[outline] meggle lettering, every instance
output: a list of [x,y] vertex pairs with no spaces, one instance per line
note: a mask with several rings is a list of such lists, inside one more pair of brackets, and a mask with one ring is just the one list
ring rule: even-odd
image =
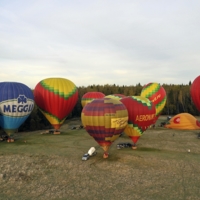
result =
[[34,104],[29,104],[31,105],[26,104],[28,105],[18,105],[20,106],[14,105],[4,105],[4,106],[3,110],[5,114],[7,112],[11,113],[20,112],[26,112],[24,113],[29,112],[31,112],[33,110],[34,106]]

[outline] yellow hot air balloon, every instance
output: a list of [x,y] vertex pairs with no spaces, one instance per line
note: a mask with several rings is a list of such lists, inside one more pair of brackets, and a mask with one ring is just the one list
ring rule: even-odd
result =
[[188,113],[181,113],[179,114],[178,114],[171,118],[167,124],[164,126],[167,128],[175,129],[186,130],[196,130],[200,129],[200,123],[195,117]]

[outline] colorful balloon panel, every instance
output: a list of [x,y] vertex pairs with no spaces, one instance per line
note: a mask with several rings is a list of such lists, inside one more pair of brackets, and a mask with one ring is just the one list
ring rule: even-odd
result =
[[190,89],[190,93],[192,100],[198,111],[200,111],[200,76],[198,76],[198,78],[197,76],[191,85]]
[[121,94],[112,94],[105,96],[108,98],[114,98],[119,100],[126,97],[125,95]]
[[33,93],[29,87],[24,84],[16,82],[1,82],[0,85],[0,125],[8,135],[9,135],[17,131],[17,129],[21,126],[31,113],[34,107],[34,100]]
[[153,102],[156,108],[156,116],[155,120],[157,120],[166,104],[167,97],[166,96],[166,92],[164,88],[158,83],[150,83],[146,85],[145,85],[142,90],[141,92],[141,96],[147,98]]
[[173,129],[188,130],[196,130],[200,129],[200,122],[192,115],[188,113],[181,113],[177,115],[176,115],[170,119],[168,123],[164,126],[167,128]]
[[126,127],[128,119],[128,113],[126,107],[118,100],[110,98],[103,98],[99,99],[96,99],[89,103],[84,107],[82,111],[81,116],[82,123],[86,130],[96,141],[104,150],[105,151],[107,151],[112,142],[116,139],[117,139],[124,129]]
[[77,102],[78,98],[78,92],[77,88],[73,82],[67,79],[63,78],[48,78],[39,82],[36,86],[34,92],[35,101],[37,105],[41,111],[55,129],[59,129],[61,125],[62,125],[66,118],[71,112],[75,106]]
[[95,99],[98,99],[106,97],[105,96],[103,93],[99,92],[89,92],[85,93],[82,97],[81,102],[83,108],[87,103],[88,103]]
[[125,129],[124,131],[126,135],[127,135],[131,138],[134,143],[136,143],[140,137],[147,128],[154,123],[156,111],[155,105],[148,99],[144,97],[138,96],[130,96],[120,100],[126,107],[128,111],[128,124]]

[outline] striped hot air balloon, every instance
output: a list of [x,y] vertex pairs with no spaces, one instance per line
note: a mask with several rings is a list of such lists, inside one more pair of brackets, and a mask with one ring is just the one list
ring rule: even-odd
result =
[[148,98],[151,102],[153,102],[156,108],[156,114],[155,123],[160,115],[164,107],[165,107],[167,98],[165,89],[158,83],[148,83],[148,84],[144,86],[141,92],[141,94],[140,96]]
[[103,149],[104,153],[103,157],[106,158],[108,157],[108,150],[113,141],[117,139],[124,129],[126,127],[128,119],[128,113],[126,108],[123,103],[122,103],[118,100],[110,98],[103,98],[99,99],[96,99],[86,105],[83,109],[81,115],[82,124],[83,124],[86,130],[96,141]]
[[34,96],[36,105],[37,105],[43,114],[55,129],[58,130],[65,120],[66,118],[71,112],[75,106],[77,102],[78,98],[78,92],[77,88],[73,82],[67,79],[63,78],[48,78],[39,82],[36,86],[34,90]]
[[136,144],[138,140],[143,133],[149,126],[153,124],[155,117],[156,112],[155,105],[148,99],[144,97],[138,96],[130,96],[120,100],[126,107],[128,111],[128,124],[124,130],[125,134],[129,136],[133,142],[134,143],[133,148],[134,149],[136,148]]
[[14,82],[1,82],[0,85],[0,125],[9,136],[13,133],[17,131],[17,129],[21,126],[31,113],[34,107],[34,99],[32,90],[29,87],[22,83]]
[[83,108],[87,103],[88,103],[95,99],[103,98],[106,96],[101,92],[88,92],[84,94],[81,99],[81,104]]

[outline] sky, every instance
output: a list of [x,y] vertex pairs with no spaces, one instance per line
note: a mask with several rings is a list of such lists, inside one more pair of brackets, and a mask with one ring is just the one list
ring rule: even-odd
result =
[[20,82],[25,84],[32,89],[43,79],[54,77],[59,77],[71,80],[76,86],[80,86],[113,84],[121,86],[125,85],[129,86],[139,84],[143,85],[152,82],[156,82],[162,84],[187,84],[195,79],[200,73],[200,0],[194,0],[191,1],[185,0],[86,0],[0,0],[0,82],[9,81]]

